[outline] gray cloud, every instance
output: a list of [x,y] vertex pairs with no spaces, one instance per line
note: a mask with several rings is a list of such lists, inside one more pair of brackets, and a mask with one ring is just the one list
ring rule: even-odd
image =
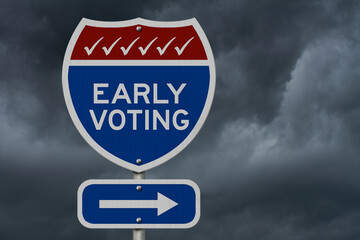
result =
[[202,216],[198,225],[188,230],[147,230],[147,238],[197,239],[273,239],[357,239],[360,235],[357,224],[360,215],[359,176],[360,111],[359,58],[359,4],[355,1],[309,1],[303,2],[281,1],[181,1],[127,2],[65,1],[53,3],[40,1],[20,2],[3,1],[0,5],[0,61],[2,68],[0,75],[0,239],[99,239],[131,238],[131,232],[126,230],[88,230],[81,226],[76,217],[76,190],[82,181],[93,178],[131,178],[131,173],[102,158],[81,139],[69,117],[63,99],[61,85],[61,66],[66,45],[75,27],[82,17],[101,20],[124,20],[140,16],[160,20],[177,20],[196,17],[204,29],[213,48],[217,69],[217,86],[214,104],[206,124],[192,144],[173,160],[147,173],[147,178],[188,178],[198,183],[202,192]]

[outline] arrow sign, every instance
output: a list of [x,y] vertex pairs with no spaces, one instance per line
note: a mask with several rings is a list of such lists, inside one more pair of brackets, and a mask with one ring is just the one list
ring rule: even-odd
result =
[[178,205],[178,203],[177,203],[158,192],[157,195],[157,200],[100,200],[99,203],[99,208],[131,208],[135,209],[148,208],[153,208],[157,209],[157,214],[158,216]]
[[193,182],[189,180],[89,180],[80,185],[78,192],[78,218],[83,225],[89,228],[125,228],[129,229],[144,228],[189,228],[193,226],[198,222],[200,215],[200,191],[197,185]]

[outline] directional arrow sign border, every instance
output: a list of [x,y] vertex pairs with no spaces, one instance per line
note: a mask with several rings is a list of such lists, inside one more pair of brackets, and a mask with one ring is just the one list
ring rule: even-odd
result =
[[[86,181],[82,183],[78,189],[77,197],[78,201],[77,210],[78,219],[82,225],[88,228],[95,229],[183,229],[190,228],[197,224],[200,218],[200,190],[196,183],[190,180],[184,179],[166,179],[157,180],[159,179],[135,180],[126,180],[92,179]],[[96,184],[124,184],[139,185],[143,186],[148,184],[175,185],[187,185],[193,188],[195,195],[195,215],[192,221],[188,223],[184,224],[96,224],[90,223],[86,221],[83,215],[83,200],[82,198],[85,188],[91,185],[95,185]],[[101,199],[99,202],[99,208],[108,208],[107,204],[115,204],[115,202],[101,202]],[[158,211],[158,216],[165,213],[160,210],[160,214]],[[175,205],[168,209],[169,210],[177,205]],[[161,194],[160,198],[161,197],[166,197]],[[167,199],[172,202],[174,200]],[[143,202],[138,204],[144,204],[144,200]],[[177,204],[176,202],[171,204]],[[158,197],[159,199],[159,192]],[[121,199],[120,202],[121,205]]]

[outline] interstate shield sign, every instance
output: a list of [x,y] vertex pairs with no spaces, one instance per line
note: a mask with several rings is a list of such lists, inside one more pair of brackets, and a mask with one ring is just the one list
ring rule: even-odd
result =
[[65,54],[63,66],[63,90],[68,110],[75,125],[83,137],[94,149],[106,158],[123,167],[136,172],[141,172],[154,167],[172,158],[188,145],[199,131],[207,116],[213,99],[215,87],[215,64],[209,43],[203,31],[195,18],[183,21],[167,22],[151,21],[138,18],[129,21],[107,22],[82,19],[72,36]]

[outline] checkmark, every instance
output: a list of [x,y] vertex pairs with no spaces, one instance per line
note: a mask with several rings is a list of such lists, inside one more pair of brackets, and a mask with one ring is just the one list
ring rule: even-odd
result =
[[103,49],[106,55],[107,55],[111,52],[113,48],[116,44],[121,38],[120,36],[114,43],[113,41],[113,43],[109,48],[108,50],[105,46],[102,48]]
[[165,45],[163,49],[161,49],[158,45],[157,50],[158,50],[160,55],[163,55],[166,50],[171,43],[176,37],[173,38]]
[[135,43],[140,37],[136,38],[126,49],[123,47],[121,47],[121,49],[123,52],[124,56],[127,55],[130,50]]
[[88,47],[84,47],[84,48],[86,51],[88,55],[88,56],[92,54],[93,51],[98,44],[103,38],[102,36],[91,48],[90,50]]
[[142,47],[137,48],[141,51],[142,56],[143,55],[145,55],[148,50],[153,43],[158,37],[154,38],[145,48],[144,50]]
[[179,56],[183,53],[184,50],[187,46],[192,40],[194,37],[193,37],[187,41],[182,47],[180,50],[179,47],[175,47],[175,49],[177,52]]

